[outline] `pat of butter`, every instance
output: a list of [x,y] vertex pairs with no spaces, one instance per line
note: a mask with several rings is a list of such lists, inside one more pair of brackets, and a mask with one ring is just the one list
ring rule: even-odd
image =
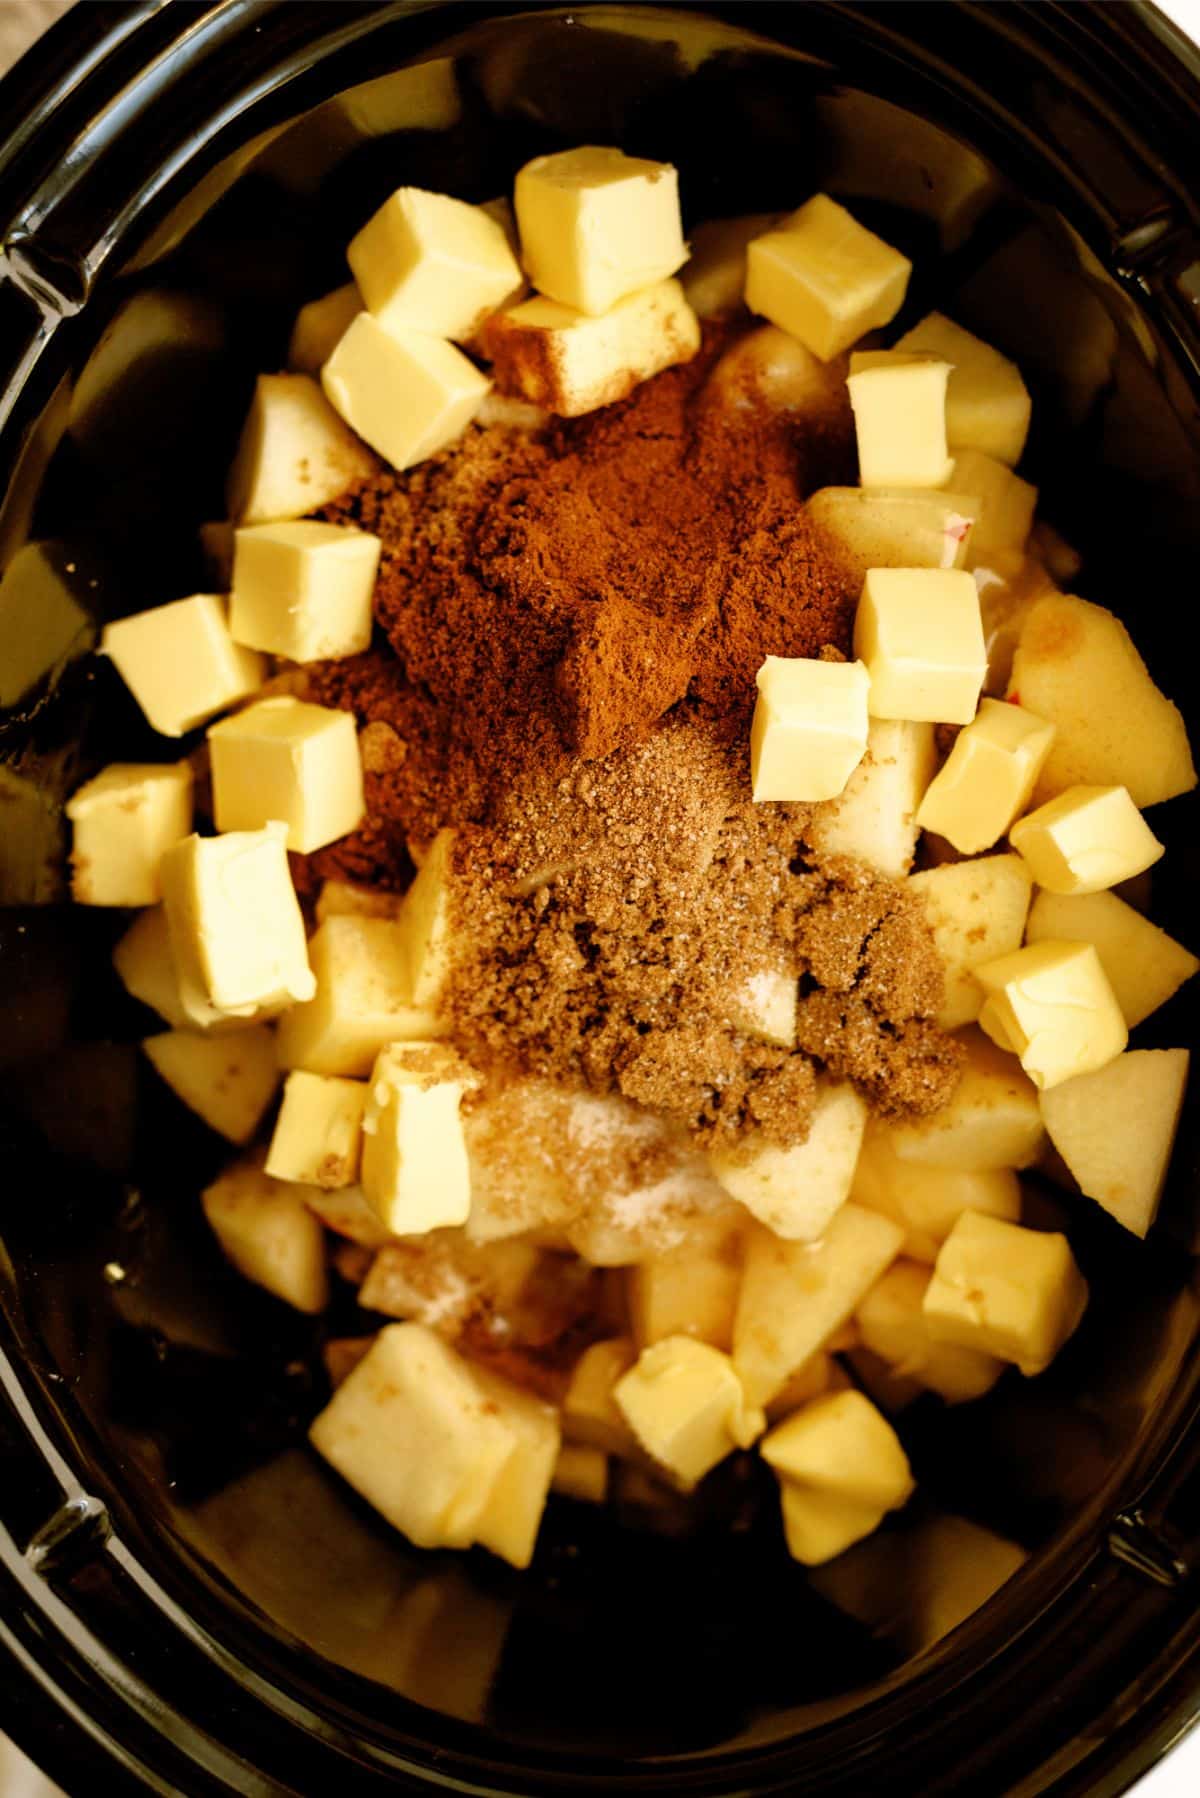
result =
[[266,1172],[276,1179],[331,1190],[355,1185],[358,1177],[364,1113],[368,1092],[364,1082],[294,1071],[287,1076],[281,1107],[266,1160]]
[[959,734],[946,761],[926,791],[917,814],[918,826],[943,836],[962,854],[973,855],[994,845],[1027,805],[1054,741],[1055,726],[1016,704],[983,698],[977,716]]
[[483,332],[483,354],[491,360],[497,386],[503,394],[517,396],[560,416],[576,417],[624,398],[641,382],[664,369],[692,358],[700,345],[700,326],[676,280],[664,280],[620,299],[603,315],[595,316],[539,295],[489,318]]
[[79,789],[65,805],[65,814],[73,825],[72,896],[78,904],[133,907],[154,905],[162,895],[158,869],[166,851],[191,832],[193,774],[187,761],[172,765],[113,763]]
[[973,720],[987,668],[978,594],[972,575],[958,570],[908,569],[871,569],[867,573],[855,621],[854,650],[870,674],[869,710],[872,717],[966,724]]
[[230,833],[209,838],[191,835],[165,854],[161,866],[162,888],[173,954],[186,1007],[189,987],[221,1012],[245,1016],[265,1007],[277,1007],[312,998],[317,983],[309,967],[303,921],[288,869],[285,824],[274,820],[258,831]]
[[235,535],[230,604],[230,630],[237,642],[302,663],[322,659],[338,659],[365,651],[371,640],[373,594],[381,549],[380,538],[353,528],[306,520],[240,528]]
[[687,259],[679,205],[677,172],[672,165],[628,156],[613,147],[585,146],[532,159],[516,174],[514,201],[524,264],[534,287],[552,299],[595,317],[606,312],[624,297],[672,276]]
[[1038,490],[1013,472],[1004,462],[974,449],[959,450],[945,485],[978,497],[979,509],[968,547],[967,566],[1004,566],[1010,559],[1023,553],[1034,519]]
[[998,1046],[1018,1055],[1024,1070],[1039,1089],[1046,1090],[1074,1076],[1103,1066],[1124,1050],[1128,1035],[1124,1017],[1092,944],[1044,941],[975,967],[974,974],[987,995],[979,1017],[980,1026]]
[[255,1025],[234,1034],[210,1035],[188,1030],[172,1030],[144,1039],[142,1046],[153,1067],[178,1097],[214,1130],[236,1144],[245,1144],[254,1134],[275,1093],[280,1077],[271,1029]]
[[[946,396],[950,367],[949,363],[885,350],[852,354],[847,385],[855,420],[861,484],[865,487],[932,488],[942,487],[956,468],[946,448]],[[957,491],[975,493],[958,480]]]
[[830,361],[870,329],[888,324],[902,306],[912,266],[908,259],[857,222],[849,212],[827,196],[818,193],[778,228],[754,239],[747,248],[746,306],[794,336],[822,360]]
[[227,482],[227,502],[230,519],[246,525],[300,518],[339,497],[349,487],[372,472],[372,458],[337,415],[313,378],[303,373],[260,375]]
[[1010,831],[1010,840],[1029,865],[1035,882],[1046,890],[1061,895],[1090,894],[1104,890],[1147,869],[1160,859],[1165,850],[1145,821],[1125,787],[1073,786],[1019,821]]
[[739,1377],[728,1355],[708,1344],[683,1335],[665,1338],[644,1350],[633,1367],[615,1385],[613,1397],[642,1447],[684,1487],[692,1486],[736,1448],[749,1446],[766,1426],[763,1412],[748,1407]]
[[867,746],[869,675],[862,662],[841,663],[812,659],[767,656],[756,676],[758,692],[750,737],[752,792],[754,802],[777,800],[817,802],[838,797],[866,751]]
[[225,598],[201,593],[110,623],[103,632],[100,651],[109,657],[154,729],[166,736],[180,736],[252,694],[264,681],[263,657],[234,642],[228,627]]
[[961,1345],[1015,1363],[1027,1377],[1042,1373],[1077,1327],[1088,1302],[1088,1289],[1063,1234],[1037,1231],[981,1213],[966,1211],[961,1215],[940,1251],[922,1306],[933,1340]]
[[1021,459],[1032,415],[1030,397],[1017,366],[996,350],[938,312],[931,314],[897,341],[896,350],[940,358],[953,365],[947,393],[946,418],[948,442],[952,452],[974,448],[1011,466]]
[[287,362],[290,370],[318,377],[322,366],[363,306],[362,296],[356,283],[352,281],[304,305],[297,315],[289,343]]
[[322,369],[322,385],[333,407],[358,435],[397,470],[409,468],[457,440],[474,417],[491,384],[459,349],[442,339],[408,329],[388,330],[365,311],[356,317]]
[[307,1004],[292,1006],[279,1022],[278,1052],[283,1067],[353,1077],[365,1076],[384,1046],[393,1041],[420,1039],[437,1034],[438,1027],[430,1011],[416,1005],[407,942],[399,923],[391,919],[343,913],[327,917],[310,941],[309,952],[316,981],[315,995]]
[[441,1043],[427,1042],[394,1043],[381,1050],[371,1074],[363,1122],[361,1181],[364,1195],[384,1226],[397,1235],[412,1235],[465,1222],[470,1208],[470,1173],[460,1114],[461,1097],[472,1076],[458,1057]]
[[218,831],[254,830],[277,818],[286,824],[288,849],[306,855],[355,830],[364,816],[362,768],[353,713],[279,696],[259,702],[209,728],[214,817]]
[[391,195],[350,241],[346,256],[367,309],[389,330],[409,330],[461,341],[469,340],[485,317],[515,296],[524,278],[501,225],[480,207],[418,188],[404,186]]

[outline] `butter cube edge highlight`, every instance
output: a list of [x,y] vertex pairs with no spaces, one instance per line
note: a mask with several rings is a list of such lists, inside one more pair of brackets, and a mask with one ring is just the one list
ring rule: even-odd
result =
[[830,361],[870,329],[888,324],[903,304],[912,265],[909,260],[857,222],[849,212],[825,194],[817,194],[776,229],[754,239],[747,248],[746,306],[797,338],[822,360]]
[[751,730],[751,776],[754,802],[781,800],[817,802],[839,796],[867,747],[869,675],[864,664],[768,656],[756,675],[758,693]]

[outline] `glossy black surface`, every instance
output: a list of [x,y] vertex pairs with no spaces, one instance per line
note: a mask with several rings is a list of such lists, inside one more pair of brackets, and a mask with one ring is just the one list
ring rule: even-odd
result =
[[[613,1525],[559,1500],[525,1579],[487,1559],[417,1555],[377,1523],[300,1446],[320,1394],[319,1329],[237,1282],[208,1241],[194,1196],[223,1151],[156,1083],[129,1046],[154,1023],[118,990],[105,955],[120,923],[55,904],[56,798],[106,758],[163,754],[110,670],[81,654],[98,622],[205,585],[195,527],[222,512],[221,477],[255,369],[278,365],[296,305],[340,281],[345,238],[402,181],[490,198],[531,153],[590,138],[679,162],[687,218],[794,203],[827,186],[918,260],[908,320],[937,303],[1021,359],[1036,393],[1029,467],[1048,517],[1086,552],[1082,590],[1125,615],[1160,680],[1197,717],[1190,593],[1200,545],[1200,237],[1188,180],[1197,163],[1196,82],[1145,7],[797,6],[543,10],[175,1],[81,9],[0,90],[0,117],[29,120],[0,151],[0,219],[8,228],[0,317],[5,406],[0,568],[27,539],[50,547],[0,602],[0,672],[46,607],[47,567],[80,609],[53,671],[0,717],[0,767],[28,782],[0,834],[0,1350],[0,1632],[13,1672],[0,1682],[0,1722],[29,1741],[73,1790],[266,1791],[474,1788],[517,1793],[575,1790],[902,1792],[1115,1791],[1195,1706],[1200,1453],[1195,1414],[1197,1132],[1189,1116],[1163,1220],[1143,1252],[1093,1208],[1070,1206],[1070,1228],[1096,1295],[1085,1328],[1050,1376],[1030,1386],[1013,1375],[969,1412],[916,1411],[906,1427],[922,1498],[887,1531],[809,1580],[783,1556],[769,1494],[747,1466],[714,1479],[706,1524],[684,1541]],[[1155,915],[1195,940],[1196,800],[1154,817],[1170,848]],[[1196,1003],[1183,996],[1153,1020],[1145,1043],[1193,1041]],[[388,73],[436,50],[433,74]]]

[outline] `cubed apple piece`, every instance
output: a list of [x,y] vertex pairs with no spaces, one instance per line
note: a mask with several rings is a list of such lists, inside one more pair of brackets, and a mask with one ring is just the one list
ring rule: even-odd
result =
[[973,1027],[961,1034],[967,1054],[962,1077],[951,1101],[930,1116],[890,1129],[889,1144],[902,1160],[931,1167],[976,1172],[1030,1167],[1037,1158],[1045,1139],[1035,1086],[1011,1055],[995,1045]]
[[932,723],[873,718],[869,723],[866,753],[852,774],[841,797],[816,810],[812,823],[812,846],[824,855],[851,855],[883,873],[896,878],[904,877],[911,865],[918,836],[917,812],[935,766],[936,756]]
[[1032,408],[1029,394],[1017,366],[999,352],[940,313],[931,313],[896,342],[899,351],[941,358],[952,365],[946,404],[947,437],[952,452],[973,448],[1012,466],[1019,462],[1029,429]]
[[314,379],[306,374],[260,375],[226,486],[229,515],[237,524],[250,525],[301,518],[341,496],[352,484],[369,476],[376,465],[368,451],[337,414]]
[[734,1150],[714,1150],[709,1154],[713,1172],[725,1190],[762,1223],[786,1240],[812,1241],[822,1236],[849,1194],[867,1120],[867,1105],[850,1084],[823,1084],[819,1090],[808,1134],[803,1141],[786,1148],[748,1136]]
[[112,958],[115,970],[130,995],[148,1006],[173,1028],[186,1029],[192,1022],[182,1003],[170,944],[169,931],[164,908],[159,905],[141,911],[116,945]]
[[765,966],[737,980],[726,1003],[726,1014],[734,1029],[761,1040],[789,1049],[795,1046],[796,1028],[797,976],[791,968],[776,966]]
[[201,1196],[205,1216],[227,1258],[241,1275],[304,1313],[321,1313],[329,1300],[324,1236],[320,1224],[291,1189],[269,1176],[255,1159],[234,1162]]
[[377,210],[347,245],[347,258],[365,305],[386,329],[407,329],[467,343],[488,314],[512,299],[523,285],[523,274],[501,224],[483,208],[446,195],[412,187],[400,187]]
[[369,312],[357,315],[323,367],[321,378],[326,397],[341,419],[395,469],[403,471],[454,443],[471,423],[491,384],[462,351],[443,339],[405,328],[385,329]]
[[859,582],[871,567],[957,569],[964,567],[979,503],[975,497],[959,491],[892,488],[873,489],[828,487],[815,492],[808,501],[809,517],[836,539]]
[[236,531],[231,579],[230,628],[236,642],[304,664],[318,660],[339,659],[365,651],[371,642],[373,597],[382,543],[377,536],[351,527],[305,519],[242,527]]
[[747,1404],[737,1372],[728,1355],[691,1337],[674,1335],[644,1349],[633,1367],[619,1379],[612,1392],[616,1405],[632,1429],[640,1446],[684,1488],[690,1488],[737,1448],[747,1448],[765,1428],[765,1414]]
[[360,1082],[296,1071],[287,1076],[282,1103],[266,1161],[267,1172],[279,1180],[332,1189],[354,1185],[358,1178],[363,1118],[368,1089]]
[[294,1189],[326,1229],[352,1243],[371,1249],[379,1249],[392,1243],[394,1239],[365,1199],[360,1186],[326,1189],[309,1184]]
[[357,283],[351,281],[306,304],[297,313],[289,342],[287,361],[289,370],[315,377],[348,327],[364,306]]
[[453,900],[451,886],[455,833],[446,828],[437,833],[401,906],[398,922],[413,1004],[435,1014],[442,1000],[451,969],[454,943]]
[[790,1376],[851,1317],[863,1296],[900,1252],[905,1232],[892,1220],[848,1202],[834,1216],[822,1240],[812,1243],[784,1241],[762,1225],[752,1224],[747,1233],[742,1283],[735,1317],[733,1358],[750,1406],[768,1405],[783,1388]]
[[[575,1318],[570,1274],[555,1282],[539,1248],[527,1238],[479,1248],[467,1241],[460,1230],[450,1228],[388,1241],[375,1257],[358,1293],[360,1306],[390,1316],[425,1323],[453,1341],[461,1335],[465,1323],[485,1307],[490,1318],[509,1317],[517,1310],[522,1331],[538,1331],[540,1340],[554,1340],[562,1331],[564,1318]],[[581,1293],[587,1275],[574,1288]]]
[[1032,526],[1038,495],[1037,489],[1017,475],[1004,462],[974,449],[959,450],[945,484],[957,492],[968,492],[978,497],[981,506],[968,548],[967,566],[988,567],[1004,571],[1023,555]]
[[529,1567],[561,1447],[561,1433],[557,1409],[488,1369],[476,1367],[471,1371],[481,1390],[484,1405],[494,1406],[514,1435],[514,1447],[493,1484],[485,1506],[475,1526],[474,1539],[480,1545],[520,1570]]
[[680,272],[680,280],[689,303],[698,317],[708,320],[725,316],[742,307],[746,275],[747,247],[752,240],[772,228],[778,222],[780,214],[756,213],[702,222],[690,232],[690,257]]
[[977,967],[976,976],[987,995],[979,1017],[980,1026],[999,1046],[1019,1056],[1022,1067],[1041,1092],[1066,1080],[1104,1066],[1125,1049],[1129,1031],[1095,949],[1089,944],[1044,942],[1032,945]]
[[864,664],[768,656],[755,676],[758,692],[750,735],[752,797],[756,803],[773,800],[817,802],[840,796],[867,747],[869,678]]
[[276,1092],[280,1077],[271,1030],[263,1025],[216,1037],[186,1030],[173,1030],[144,1039],[142,1046],[155,1069],[176,1095],[214,1130],[236,1144],[244,1144],[252,1137]]
[[765,1408],[768,1424],[778,1423],[814,1398],[833,1390],[844,1389],[844,1385],[849,1383],[841,1366],[827,1350],[821,1350],[807,1359],[790,1375],[782,1388]]
[[860,1346],[848,1352],[846,1359],[853,1376],[853,1381],[888,1417],[897,1417],[925,1395],[926,1390],[917,1379],[902,1375],[872,1351]]
[[647,1259],[627,1272],[627,1290],[630,1321],[639,1350],[673,1335],[689,1335],[727,1352],[732,1346],[734,1319],[741,1280],[744,1217],[739,1207],[731,1206],[727,1211],[694,1220],[683,1244]]
[[1041,1097],[1042,1112],[1051,1139],[1085,1195],[1093,1199],[1136,1236],[1145,1237],[1158,1211],[1186,1092],[1189,1063],[1188,1050],[1128,1051],[1098,1070],[1067,1081]]
[[314,907],[318,927],[330,917],[350,915],[380,919],[394,920],[398,914],[402,900],[402,895],[332,876],[323,882]]
[[73,826],[71,893],[76,904],[130,907],[154,905],[161,896],[159,869],[164,852],[191,832],[193,773],[187,761],[173,765],[114,763],[76,790],[64,809]]
[[535,288],[554,300],[593,316],[604,315],[624,298],[674,274],[687,259],[679,202],[677,171],[672,165],[629,156],[614,147],[583,146],[535,158],[518,171],[513,194],[524,266]]
[[943,1029],[954,1029],[977,1019],[985,994],[974,976],[975,967],[1021,948],[1032,895],[1032,878],[1021,856],[1002,854],[932,868],[910,877],[909,887],[922,898],[944,972],[943,999],[935,1020]]
[[[890,351],[865,351],[851,354],[847,385],[855,419],[861,485],[865,487],[927,488],[948,485],[954,465],[948,453],[946,434],[946,391],[951,368],[947,362]],[[974,492],[968,482],[956,481],[956,491]]]
[[1009,692],[1019,703],[1056,725],[1056,739],[1034,792],[1036,802],[1048,800],[1074,785],[1124,785],[1137,807],[1143,808],[1191,790],[1197,779],[1184,722],[1177,708],[1155,686],[1124,625],[1107,610],[1069,595],[1047,594],[1029,610],[1013,660]]
[[1028,863],[1035,882],[1049,892],[1068,895],[1096,893],[1142,873],[1160,859],[1165,849],[1146,823],[1125,787],[1073,786],[1019,820],[1009,834],[1013,846]]
[[249,696],[261,686],[266,668],[262,656],[235,643],[229,632],[226,600],[220,595],[198,594],[106,624],[98,652],[109,657],[154,729],[164,735],[178,737]]
[[869,709],[873,717],[965,724],[974,718],[987,666],[977,588],[971,575],[957,570],[873,569],[867,573],[856,614],[854,630],[854,654],[866,664],[870,678]]
[[930,1267],[902,1259],[888,1269],[859,1305],[855,1320],[865,1349],[881,1358],[901,1379],[912,1379],[952,1404],[972,1401],[992,1389],[1004,1370],[1005,1362],[972,1348],[932,1339],[922,1305],[933,1274]]
[[608,1481],[608,1457],[602,1450],[584,1444],[565,1442],[560,1445],[550,1488],[559,1494],[582,1502],[603,1504],[607,1495]]
[[971,855],[994,846],[1026,808],[1053,742],[1054,727],[1016,704],[983,698],[975,717],[958,735],[946,761],[926,791],[917,814],[917,825],[944,837],[961,853]]
[[1200,967],[1200,960],[1111,891],[1085,895],[1062,895],[1041,891],[1033,902],[1026,928],[1026,941],[1034,943],[1050,940],[1092,943],[1126,1020],[1131,1029],[1165,1003]]
[[1088,1302],[1088,1288],[1063,1234],[1037,1231],[975,1212],[964,1212],[941,1250],[922,1304],[931,1338],[1014,1362],[1027,1377],[1043,1372],[1078,1326]]
[[1016,1172],[1004,1167],[978,1173],[902,1160],[892,1145],[893,1129],[877,1125],[868,1129],[851,1190],[851,1201],[891,1218],[905,1230],[904,1255],[921,1262],[933,1264],[945,1239],[963,1211],[972,1208],[1016,1223],[1021,1217],[1021,1191]]
[[386,1227],[396,1235],[417,1234],[445,1225],[464,1223],[470,1208],[470,1173],[460,1114],[461,1098],[475,1078],[453,1051],[436,1042],[395,1043],[381,1050],[370,1077],[363,1121],[361,1180],[364,1195]]
[[411,966],[406,939],[398,920],[344,913],[325,918],[308,945],[316,987],[314,998],[287,1011],[279,1024],[279,1053],[282,1066],[348,1077],[365,1077],[381,1050],[390,1042],[422,1039],[439,1034],[433,1014],[415,1003],[412,991]]
[[635,1364],[639,1351],[632,1340],[621,1336],[592,1344],[576,1363],[562,1406],[563,1429],[567,1440],[627,1459],[638,1455],[638,1443],[624,1414],[612,1396],[617,1383]]
[[805,1565],[820,1565],[871,1533],[890,1510],[902,1508],[916,1487],[906,1455],[891,1425],[861,1392],[845,1391],[816,1398],[767,1435],[760,1450],[779,1478],[785,1533],[790,1554]]
[[908,259],[864,227],[843,207],[826,195],[817,194],[775,229],[754,239],[747,248],[746,306],[797,338],[823,360],[831,360],[868,331],[889,323],[903,305],[912,266]]

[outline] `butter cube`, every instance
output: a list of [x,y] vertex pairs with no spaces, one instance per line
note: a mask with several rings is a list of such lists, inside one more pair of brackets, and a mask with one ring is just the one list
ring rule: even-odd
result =
[[341,337],[363,307],[362,297],[356,282],[352,281],[304,305],[297,315],[290,338],[287,359],[288,369],[316,377]]
[[538,295],[489,318],[482,332],[483,353],[493,364],[493,375],[501,393],[521,398],[560,416],[576,417],[623,399],[641,382],[664,369],[692,359],[700,344],[700,326],[677,281],[665,280],[625,296],[599,317]]
[[392,194],[348,243],[347,258],[366,307],[387,330],[408,330],[461,341],[469,340],[486,316],[512,298],[522,284],[523,275],[500,224],[481,208],[449,196],[405,186]]
[[775,230],[754,239],[747,248],[746,305],[792,335],[823,360],[830,361],[870,329],[888,324],[903,304],[912,265],[909,260],[857,222],[850,213],[826,195],[817,194]]
[[553,1491],[580,1501],[601,1504],[606,1500],[608,1482],[608,1458],[601,1449],[565,1441],[560,1447],[551,1484]]
[[514,201],[524,264],[532,284],[551,299],[596,317],[609,311],[623,298],[672,276],[687,259],[679,205],[677,172],[672,165],[631,157],[612,147],[585,146],[532,159],[516,174]]
[[976,1020],[982,1007],[985,993],[974,975],[975,967],[1021,948],[1032,894],[1032,881],[1027,867],[1018,855],[1003,854],[934,867],[911,877],[908,888],[922,898],[944,972],[943,999],[935,1020],[944,1029],[954,1029]]
[[348,527],[304,520],[246,527],[236,532],[230,604],[230,629],[237,642],[300,662],[347,657],[370,647],[373,596],[382,544],[376,536]]
[[[945,486],[955,466],[947,450],[945,414],[949,365],[943,361],[907,356],[894,350],[853,353],[847,385],[854,414],[862,487],[931,488]],[[974,489],[958,481],[956,491],[974,493]]]
[[976,977],[988,995],[979,1016],[980,1027],[1002,1048],[1018,1055],[1023,1068],[1038,1088],[1044,1091],[1067,1079],[1105,1065],[1124,1050],[1129,1035],[1119,1006],[1092,944],[1047,942],[1033,945],[975,968]]
[[475,1526],[475,1542],[521,1570],[529,1566],[561,1448],[559,1420],[555,1408],[487,1369],[475,1368],[474,1373],[486,1404],[493,1404],[514,1436],[514,1448],[492,1485],[485,1506]]
[[453,962],[454,919],[451,883],[454,849],[454,831],[445,829],[437,833],[402,904],[397,920],[412,998],[411,1003],[430,1012],[437,1012]]
[[361,765],[354,714],[285,697],[264,700],[209,728],[215,823],[219,831],[254,830],[275,819],[286,823],[288,849],[306,855],[351,832],[362,822],[365,808]]
[[356,317],[322,369],[322,384],[331,404],[356,433],[397,470],[407,469],[456,441],[472,421],[491,384],[459,349],[442,339],[411,330],[387,330],[366,311]]
[[229,517],[243,526],[299,518],[327,504],[374,471],[373,459],[330,405],[315,380],[305,373],[260,375],[226,486]]
[[726,1191],[771,1230],[787,1240],[814,1241],[824,1235],[830,1222],[849,1194],[868,1116],[866,1104],[851,1085],[821,1083],[808,1135],[800,1142],[787,1147],[746,1137],[736,1150],[710,1152],[712,1171]]
[[819,1565],[874,1531],[888,1511],[904,1506],[915,1487],[908,1461],[891,1425],[861,1391],[845,1390],[816,1397],[768,1434],[760,1450],[779,1477],[786,1540],[792,1556],[806,1565]]
[[692,1336],[722,1350],[730,1350],[741,1275],[744,1220],[737,1207],[730,1206],[727,1211],[695,1218],[689,1225],[685,1242],[627,1269],[627,1292],[630,1321],[639,1350],[673,1335]]
[[917,809],[937,762],[932,724],[928,723],[874,718],[869,721],[866,753],[839,798],[813,815],[812,846],[825,855],[852,855],[892,878],[903,877],[911,866],[918,838]]
[[154,905],[161,896],[159,865],[165,852],[190,832],[192,823],[192,772],[187,762],[171,765],[113,763],[75,792],[64,808],[74,827],[72,857],[72,896],[77,904],[133,907]]
[[613,1395],[617,1383],[634,1365],[638,1352],[631,1340],[622,1336],[593,1343],[576,1362],[562,1406],[563,1428],[568,1440],[628,1459],[639,1454],[637,1440]]
[[310,999],[317,985],[308,963],[303,921],[291,880],[286,853],[286,826],[275,820],[259,831],[230,833],[210,838],[189,836],[164,856],[161,869],[164,902],[183,1003],[189,1009],[189,990],[220,1011],[245,1016],[261,1008]]
[[436,1035],[437,1026],[431,1012],[415,1004],[406,940],[398,922],[389,919],[344,914],[327,917],[309,942],[309,954],[316,985],[315,995],[307,1004],[292,1006],[279,1022],[278,1051],[282,1067],[359,1078],[368,1074],[377,1056],[388,1043]]
[[262,683],[265,671],[262,657],[234,642],[228,627],[225,599],[216,595],[202,593],[106,625],[99,650],[110,658],[154,729],[167,736],[180,736],[252,694]]
[[1035,1086],[1008,1053],[1004,1053],[974,1028],[962,1034],[968,1057],[957,1089],[948,1103],[933,1114],[914,1123],[893,1127],[888,1136],[892,1147],[901,1159],[923,1166],[979,1172],[1030,1166],[1038,1157],[1045,1137]]
[[958,1344],[1015,1363],[1027,1377],[1042,1373],[1077,1327],[1088,1302],[1088,1290],[1064,1234],[1039,1232],[978,1213],[964,1212],[940,1252],[922,1307],[933,1340]]
[[644,1349],[634,1367],[615,1384],[614,1399],[642,1447],[684,1487],[692,1486],[736,1448],[748,1448],[766,1426],[762,1411],[750,1409],[729,1355],[690,1337],[675,1335]]
[[974,449],[1011,466],[1017,464],[1023,451],[1031,418],[1031,400],[1018,368],[998,351],[939,313],[931,313],[896,342],[899,351],[939,358],[952,365],[946,404],[947,436],[951,452]]
[[866,664],[870,678],[869,711],[875,717],[967,724],[974,718],[987,666],[978,595],[973,577],[960,570],[871,569],[867,574],[855,621],[854,646],[856,656]]
[[231,1165],[201,1196],[205,1216],[227,1258],[243,1277],[259,1285],[302,1312],[315,1315],[324,1309],[329,1299],[324,1235],[320,1224],[294,1192],[273,1179],[253,1160],[244,1160]]
[[385,1226],[397,1235],[413,1235],[465,1221],[470,1209],[470,1174],[460,1115],[461,1097],[470,1080],[469,1072],[452,1051],[434,1042],[395,1043],[380,1051],[371,1075],[363,1122],[361,1181],[364,1195]]
[[1089,942],[1094,945],[1130,1029],[1159,1008],[1200,968],[1197,958],[1112,892],[1073,896],[1040,892],[1029,914],[1025,940],[1031,943],[1047,940]]
[[969,1402],[982,1396],[994,1386],[1005,1368],[998,1358],[961,1345],[936,1341],[930,1334],[923,1308],[925,1294],[933,1277],[931,1268],[908,1261],[898,1261],[885,1273],[860,1304],[855,1320],[863,1348],[880,1358],[899,1379],[911,1379],[951,1404]]
[[280,1077],[271,1030],[257,1025],[232,1034],[214,1036],[187,1030],[173,1030],[145,1039],[142,1046],[153,1067],[184,1103],[220,1135],[240,1145],[251,1139],[278,1087]]
[[867,1132],[851,1192],[851,1202],[883,1214],[906,1230],[902,1253],[912,1260],[933,1264],[944,1241],[963,1210],[979,1210],[1018,1223],[1021,1216],[1021,1189],[1016,1173],[1010,1168],[993,1168],[979,1173],[903,1160],[894,1150],[893,1129],[877,1126]]
[[1023,553],[1033,522],[1038,490],[1013,472],[1005,463],[978,450],[959,450],[945,484],[958,492],[969,492],[978,498],[980,506],[968,547],[967,567],[1005,567],[1007,561]]
[[1068,895],[1097,893],[1128,879],[1155,864],[1165,849],[1149,828],[1125,787],[1073,786],[1019,821],[1009,833],[1012,844],[1028,863],[1036,883],[1051,893]]
[[366,1085],[356,1081],[295,1071],[287,1076],[282,1103],[265,1164],[268,1173],[279,1180],[328,1189],[353,1186],[358,1177],[363,1119],[367,1095]]
[[774,800],[815,802],[838,797],[865,752],[867,743],[869,677],[864,664],[768,656],[756,675],[758,694],[751,730],[752,797],[755,803]]
[[721,317],[737,311],[742,306],[747,270],[748,243],[779,224],[780,214],[757,213],[707,221],[695,227],[691,234],[690,255],[680,274],[680,280],[689,303],[699,318],[706,319]]
[[1016,704],[983,698],[977,715],[959,734],[946,761],[926,791],[917,815],[918,826],[943,836],[961,853],[971,855],[994,845],[1026,808],[1053,742],[1056,727]]

